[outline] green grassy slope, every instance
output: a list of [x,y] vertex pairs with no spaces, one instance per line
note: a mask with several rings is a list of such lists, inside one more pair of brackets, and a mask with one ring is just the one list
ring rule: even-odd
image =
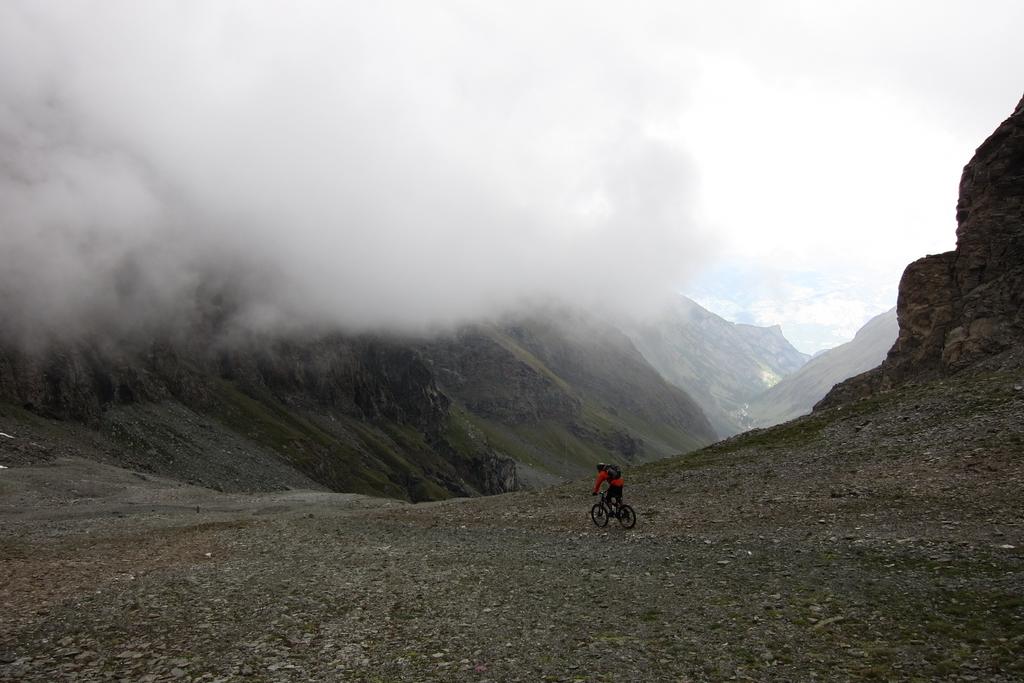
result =
[[596,461],[638,463],[701,447],[715,440],[714,432],[695,403],[680,390],[670,385],[644,360],[624,335],[591,319],[577,316],[562,322],[541,316],[502,325],[476,328],[455,340],[436,340],[424,348],[444,390],[460,414],[492,449],[548,477],[545,481],[588,473]]

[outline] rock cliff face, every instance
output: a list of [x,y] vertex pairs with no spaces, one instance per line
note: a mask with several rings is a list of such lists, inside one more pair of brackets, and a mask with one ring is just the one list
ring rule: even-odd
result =
[[473,326],[447,338],[433,340],[423,345],[424,354],[446,391],[459,399],[467,411],[477,416],[511,426],[535,423],[546,419],[568,422],[578,419],[582,410],[581,401],[566,391],[555,378],[543,372],[503,344],[497,330]]
[[819,405],[824,406],[840,403],[914,379],[925,379],[956,372],[1024,342],[1024,98],[1012,113],[978,149],[963,171],[957,206],[957,246],[955,251],[923,258],[908,266],[900,283],[897,311],[900,328],[899,337],[881,367],[836,387]]

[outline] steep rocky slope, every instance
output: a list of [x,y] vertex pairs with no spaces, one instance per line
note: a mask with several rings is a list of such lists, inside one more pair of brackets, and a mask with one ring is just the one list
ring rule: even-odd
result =
[[873,318],[860,329],[851,341],[816,355],[797,371],[785,377],[778,383],[751,401],[749,411],[754,426],[765,427],[780,423],[811,412],[812,408],[838,383],[876,367],[883,361],[898,336],[898,325],[895,307],[889,311]]
[[751,400],[804,365],[809,357],[798,351],[786,340],[778,326],[768,328],[728,322],[685,297],[680,297],[660,318],[652,322],[624,327],[643,355],[668,381],[684,390],[698,402],[720,435],[728,437],[753,425],[747,406]]
[[422,348],[445,393],[452,396],[464,416],[503,452],[513,455],[518,462],[531,466],[522,473],[548,479],[587,472],[597,459],[635,463],[692,450],[717,440],[715,433],[698,405],[681,390],[667,383],[642,357],[627,337],[612,326],[585,314],[564,312],[558,315],[533,316],[497,325],[465,329],[457,337],[435,340]]
[[820,404],[824,406],[844,403],[910,381],[919,381],[952,374],[982,359],[1024,343],[1024,99],[1015,110],[978,149],[962,174],[957,207],[957,246],[954,251],[922,258],[908,266],[901,280],[897,308],[900,330],[897,342],[879,368],[836,387]]
[[[466,436],[462,425],[450,415],[448,399],[438,391],[428,368],[414,350],[383,339],[329,335],[302,341],[254,336],[229,342],[196,329],[193,334],[146,343],[67,343],[28,353],[8,346],[0,355],[0,415],[9,432],[26,436],[57,454],[73,453],[226,490],[266,490],[312,481],[332,489],[419,499],[507,491],[516,487],[514,462]],[[13,455],[7,443],[0,457],[30,459],[41,455],[27,450]],[[79,424],[94,431],[90,439],[75,439]]]
[[587,335],[573,334],[568,327],[537,319],[503,327],[478,328],[430,340],[311,332],[280,336],[222,331],[208,320],[182,333],[131,340],[55,343],[37,351],[0,347],[0,429],[33,437],[0,445],[0,464],[32,462],[70,453],[230,491],[310,486],[420,500],[502,492],[551,482],[586,471],[599,458],[638,462],[700,447],[715,439],[699,408],[679,390],[666,384],[623,337],[603,328]]

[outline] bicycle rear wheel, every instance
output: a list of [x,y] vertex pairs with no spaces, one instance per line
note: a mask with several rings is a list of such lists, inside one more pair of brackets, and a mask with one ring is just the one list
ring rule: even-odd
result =
[[634,527],[636,523],[636,515],[634,509],[627,505],[621,505],[619,510],[618,519],[623,528],[630,529]]
[[605,527],[608,523],[608,516],[606,508],[600,503],[596,503],[591,510],[591,517],[595,525],[599,527]]

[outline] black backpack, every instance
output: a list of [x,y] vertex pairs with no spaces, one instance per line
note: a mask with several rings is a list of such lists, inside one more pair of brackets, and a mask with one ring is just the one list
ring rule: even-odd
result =
[[605,466],[605,471],[607,474],[609,481],[619,479],[622,475],[621,469],[616,465],[610,465]]

